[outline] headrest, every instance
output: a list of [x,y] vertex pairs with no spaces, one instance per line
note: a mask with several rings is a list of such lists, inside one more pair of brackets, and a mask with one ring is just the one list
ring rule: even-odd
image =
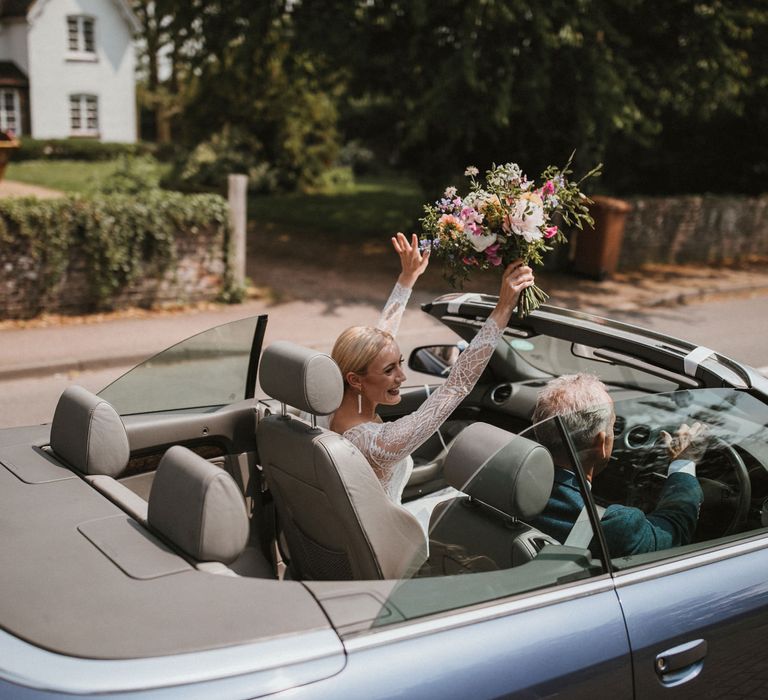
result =
[[551,494],[554,476],[554,468],[551,456],[547,450],[537,443],[488,424],[477,422],[465,428],[451,444],[444,463],[444,475],[449,484],[478,500],[508,515],[525,520],[535,516],[543,510]]
[[239,557],[247,543],[249,524],[244,499],[233,478],[227,473],[185,447],[173,446],[166,451],[157,469],[148,501],[148,524],[196,561],[214,561],[226,564]]
[[126,431],[120,416],[110,404],[80,386],[71,386],[63,392],[56,407],[51,427],[50,446],[55,454],[84,474],[99,474],[115,477],[122,473],[128,463],[130,452]]
[[259,379],[262,389],[271,397],[306,412],[316,415],[327,415],[333,413],[341,404],[344,386],[340,370],[332,358],[327,354],[305,348],[286,341],[279,341],[272,344],[264,350],[261,360],[259,372]]

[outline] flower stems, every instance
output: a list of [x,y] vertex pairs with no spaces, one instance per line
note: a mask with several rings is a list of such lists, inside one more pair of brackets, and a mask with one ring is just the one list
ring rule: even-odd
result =
[[549,299],[549,295],[540,288],[534,284],[521,292],[517,307],[516,313],[518,318],[523,319]]

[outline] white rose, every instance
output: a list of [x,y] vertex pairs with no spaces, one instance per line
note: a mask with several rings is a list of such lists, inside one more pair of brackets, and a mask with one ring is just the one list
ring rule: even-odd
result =
[[521,236],[530,243],[541,239],[543,235],[541,229],[545,222],[545,213],[543,207],[543,203],[538,195],[532,194],[526,194],[517,201],[511,211],[505,218],[503,228],[513,234]]
[[496,242],[496,235],[493,233],[477,235],[469,230],[465,230],[465,235],[468,239],[473,247],[478,252],[482,252],[492,245]]

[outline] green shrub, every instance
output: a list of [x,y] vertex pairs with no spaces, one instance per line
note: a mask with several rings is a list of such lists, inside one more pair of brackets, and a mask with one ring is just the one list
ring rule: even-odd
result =
[[257,154],[262,150],[260,144],[251,137],[239,130],[226,128],[193,149],[177,157],[168,176],[162,180],[162,185],[167,188],[185,191],[206,191],[225,192],[227,187],[227,177],[231,174],[246,174],[249,178],[249,189],[254,192],[272,192],[277,188],[278,180],[276,173],[267,163],[258,160]]
[[76,196],[58,199],[14,198],[0,200],[0,249],[5,260],[23,260],[27,269],[33,270],[38,306],[42,308],[46,295],[55,289],[68,267],[72,253],[82,256],[95,308],[109,308],[110,299],[140,276],[150,274],[160,276],[177,262],[177,237],[197,235],[202,229],[213,229],[226,250],[229,227],[227,202],[219,196],[202,194],[192,195],[150,189],[140,197],[124,194],[93,197]]
[[104,194],[137,194],[159,188],[161,176],[158,161],[150,156],[132,156],[124,155],[118,158],[115,170],[104,178],[94,187],[94,191]]
[[355,183],[355,179],[352,168],[347,166],[338,166],[329,169],[321,173],[317,179],[317,183],[314,189],[319,192],[324,192],[335,193],[351,191],[354,187]]
[[13,161],[38,160],[70,160],[97,161],[112,160],[119,156],[129,155],[133,156],[150,154],[152,148],[149,144],[133,143],[102,142],[88,139],[37,139],[22,137],[20,147],[13,155]]

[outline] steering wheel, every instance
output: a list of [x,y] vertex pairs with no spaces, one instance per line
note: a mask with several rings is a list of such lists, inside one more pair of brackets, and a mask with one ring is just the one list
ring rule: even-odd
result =
[[[709,446],[697,466],[697,478],[704,494],[704,499],[701,510],[699,522],[694,540],[699,541],[720,537],[736,532],[739,525],[746,520],[751,502],[751,484],[747,468],[742,458],[734,448],[720,438],[712,438]],[[719,531],[715,528],[707,525],[724,506],[733,509],[733,515],[725,527]],[[736,482],[736,491],[721,479],[726,470],[732,471]],[[724,462],[722,469],[715,469]],[[714,514],[711,518],[707,518],[708,513]]]

